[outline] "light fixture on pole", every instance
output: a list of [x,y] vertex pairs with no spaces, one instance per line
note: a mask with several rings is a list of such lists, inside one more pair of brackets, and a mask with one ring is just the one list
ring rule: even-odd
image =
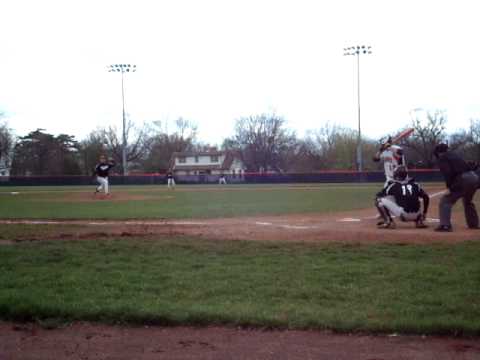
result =
[[126,64],[114,64],[108,66],[108,72],[121,72],[122,98],[122,118],[123,122],[122,133],[122,159],[123,175],[127,175],[127,164],[126,149],[127,145],[126,132],[126,120],[125,107],[124,84],[124,74],[127,72],[136,72],[136,65]]
[[344,48],[344,56],[357,56],[357,92],[358,114],[358,129],[357,152],[357,167],[358,171],[363,171],[363,159],[362,150],[361,127],[360,100],[360,55],[366,55],[372,53],[371,46],[360,45],[346,48]]

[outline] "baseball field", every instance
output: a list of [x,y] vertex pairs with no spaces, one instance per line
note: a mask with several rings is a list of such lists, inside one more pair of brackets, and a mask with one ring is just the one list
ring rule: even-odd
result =
[[436,233],[438,197],[444,189],[442,185],[432,183],[424,186],[432,198],[426,229],[415,229],[412,223],[397,223],[397,229],[377,229],[373,199],[381,184],[343,184],[179,186],[172,191],[163,186],[113,186],[111,196],[95,195],[92,187],[0,187],[0,319],[6,322],[34,323],[43,328],[60,328],[83,321],[132,326],[219,326],[261,329],[326,330],[339,333],[480,336],[480,232],[466,228],[460,203],[455,207],[452,233]]

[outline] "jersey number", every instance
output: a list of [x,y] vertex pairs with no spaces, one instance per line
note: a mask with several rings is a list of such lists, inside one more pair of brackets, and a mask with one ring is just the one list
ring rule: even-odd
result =
[[407,194],[408,193],[411,197],[413,194],[413,189],[412,185],[408,184],[409,185],[402,185],[402,193],[405,197]]

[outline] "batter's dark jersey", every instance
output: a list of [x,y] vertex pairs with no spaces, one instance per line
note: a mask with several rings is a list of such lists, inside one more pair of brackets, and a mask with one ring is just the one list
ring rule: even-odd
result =
[[420,186],[420,185],[411,180],[407,182],[392,181],[380,193],[380,197],[393,196],[395,200],[396,204],[403,208],[406,212],[411,213],[415,213],[420,211],[420,203],[419,199],[422,198],[424,199],[429,197],[424,190]]
[[95,173],[97,176],[105,178],[108,177],[109,173],[109,170],[116,164],[110,163],[100,163],[96,165],[95,169]]

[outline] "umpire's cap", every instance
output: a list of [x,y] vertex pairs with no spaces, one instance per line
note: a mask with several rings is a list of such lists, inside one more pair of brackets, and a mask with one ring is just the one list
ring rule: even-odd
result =
[[449,148],[448,144],[444,143],[439,143],[441,144],[436,145],[434,149],[434,154],[436,158],[438,158],[440,154],[447,152],[449,149]]

